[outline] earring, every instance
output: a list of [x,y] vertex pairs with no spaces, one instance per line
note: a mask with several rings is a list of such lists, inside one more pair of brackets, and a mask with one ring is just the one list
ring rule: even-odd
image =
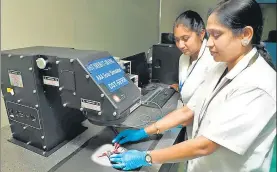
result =
[[243,39],[241,42],[243,46],[247,46],[249,44],[249,40],[247,39]]

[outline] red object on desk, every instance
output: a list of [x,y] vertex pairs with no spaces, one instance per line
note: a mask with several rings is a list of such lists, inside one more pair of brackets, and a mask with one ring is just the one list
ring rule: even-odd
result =
[[[112,154],[117,153],[115,154],[120,153],[119,151],[118,153],[118,147],[119,149],[120,145],[121,144],[115,143],[115,148],[112,152]],[[103,153],[102,155],[98,156],[98,158],[106,156],[108,156],[107,152]]]

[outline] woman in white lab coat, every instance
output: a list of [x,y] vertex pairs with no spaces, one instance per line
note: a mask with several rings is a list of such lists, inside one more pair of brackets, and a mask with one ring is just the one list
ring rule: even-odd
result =
[[[180,92],[180,99],[178,102],[178,108],[183,107],[190,99],[194,93],[204,80],[206,76],[210,69],[214,67],[216,63],[211,55],[208,47],[206,46],[207,42],[207,36],[204,23],[201,17],[198,13],[194,11],[188,10],[178,16],[175,21],[173,26],[174,34],[176,45],[180,50],[183,54],[180,56],[179,65],[179,84],[174,84],[170,86],[179,92]],[[186,125],[186,134],[188,139],[191,139],[192,131],[192,124]]]
[[206,47],[207,40],[207,36],[204,23],[201,17],[198,13],[194,11],[188,10],[178,16],[175,21],[173,27],[174,33],[174,37],[176,45],[180,50],[183,54],[180,56],[179,65],[179,84],[173,84],[172,87],[181,93],[181,100],[183,104],[187,103],[201,83],[203,82],[205,77],[208,72],[215,64],[214,60],[210,53],[209,48]]
[[184,108],[174,111],[155,123],[143,129],[137,130],[126,130],[120,133],[113,141],[122,144],[128,142],[140,140],[147,137],[151,134],[159,133],[183,123],[187,123],[193,118],[193,138],[183,142],[164,149],[148,151],[144,151],[130,150],[121,154],[111,155],[110,160],[115,163],[114,168],[122,168],[125,170],[137,168],[143,166],[150,166],[154,163],[164,163],[176,160],[185,159],[189,159],[188,168],[188,172],[244,172],[255,171],[264,172],[269,171],[273,151],[274,139],[276,136],[276,72],[264,47],[260,45],[263,26],[263,18],[261,9],[258,3],[254,0],[224,0],[217,5],[211,12],[208,18],[207,25],[207,30],[210,36],[207,44],[215,60],[220,62],[208,75],[204,82]]

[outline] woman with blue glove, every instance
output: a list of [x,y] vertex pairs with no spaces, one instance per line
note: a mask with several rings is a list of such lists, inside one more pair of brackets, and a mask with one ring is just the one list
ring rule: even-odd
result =
[[[173,27],[174,37],[176,45],[182,53],[179,60],[179,84],[173,84],[170,86],[180,93],[180,100],[178,100],[178,108],[182,107],[187,103],[198,88],[202,84],[205,79],[207,73],[214,67],[216,63],[212,57],[208,47],[207,46],[207,35],[205,25],[203,20],[200,15],[196,11],[189,10],[180,14],[176,19]],[[186,135],[188,139],[191,139],[192,131],[192,125],[188,125],[186,128]]]
[[120,133],[112,142],[122,144],[129,142],[138,141],[147,137],[151,134],[157,134],[181,124],[185,126],[193,121],[193,138],[183,142],[164,149],[156,150],[152,150],[149,152],[132,150],[119,154],[115,154],[110,157],[111,162],[114,163],[113,167],[125,170],[129,170],[144,166],[150,166],[154,163],[163,163],[183,159],[189,159],[188,168],[188,172],[237,172],[260,171],[265,172],[269,170],[273,152],[274,139],[276,135],[276,72],[273,66],[270,58],[263,46],[260,44],[263,27],[263,18],[260,6],[255,0],[223,0],[213,9],[209,15],[207,23],[207,30],[210,35],[207,44],[215,61],[220,62],[207,76],[205,81],[192,97],[186,106],[171,113],[155,123],[143,129],[137,130],[126,130]]

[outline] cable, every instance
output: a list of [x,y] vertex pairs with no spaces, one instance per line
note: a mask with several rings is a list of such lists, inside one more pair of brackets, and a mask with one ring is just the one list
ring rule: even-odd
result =
[[161,118],[163,117],[163,111],[161,107],[160,108],[160,104],[159,106],[156,102],[149,101],[145,101],[147,102],[143,102],[142,105],[147,106],[148,106],[149,103],[155,104],[159,109],[161,113],[162,114],[158,116]]
[[142,88],[146,91],[151,91],[155,90],[158,86],[153,84],[154,85],[152,85],[148,87],[147,87]]
[[[135,128],[147,125],[150,123],[156,122],[158,120],[152,120],[151,116],[147,114],[143,114],[138,117],[139,119],[142,123],[138,125],[134,125],[136,126],[132,125],[132,128],[133,127]],[[163,116],[163,112],[161,107],[155,102],[149,101],[147,101],[143,103],[141,105],[147,106],[147,104],[143,104],[146,103],[152,103],[156,105],[159,109],[161,113],[161,115],[159,115],[160,120]],[[147,117],[148,119],[146,120],[140,119],[143,117]],[[131,125],[125,124],[127,126],[131,126]]]
[[[135,128],[139,127],[144,126],[150,123],[152,120],[151,116],[146,114],[143,114],[138,117],[139,119],[142,123],[143,124],[135,125],[136,126],[132,125],[125,124],[125,126],[133,126],[131,127]],[[145,116],[149,119],[147,120],[143,120],[139,118],[143,117]]]
[[[149,124],[150,123],[158,121],[156,120],[152,120],[151,116],[146,114],[143,114],[138,117],[139,118],[138,121],[140,120],[141,122],[141,124],[133,126],[133,125],[124,124],[126,125],[124,126],[131,126],[137,128],[135,127],[139,127],[144,126]],[[157,106],[160,111],[161,114],[159,116],[158,114],[159,118],[160,119],[164,117],[164,113],[161,107],[158,103],[150,101],[146,101],[141,103],[142,106],[146,106],[149,107],[148,104],[153,104]],[[154,84],[148,88],[143,88],[147,91],[152,91],[156,89],[159,85],[160,84],[156,83]],[[143,117],[147,117],[147,120],[140,119]]]

